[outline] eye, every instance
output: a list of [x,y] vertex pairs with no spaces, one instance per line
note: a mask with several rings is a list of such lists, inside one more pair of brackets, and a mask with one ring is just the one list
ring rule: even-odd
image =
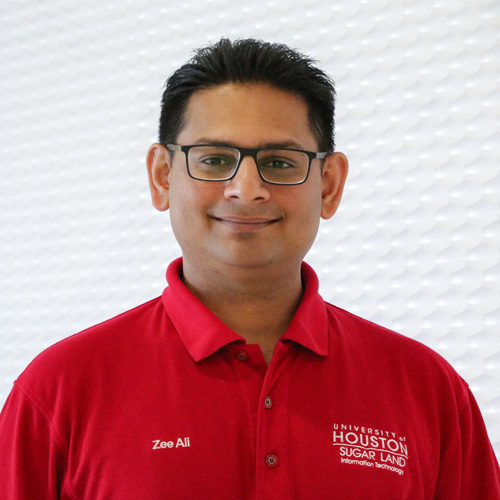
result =
[[275,157],[277,158],[269,158],[261,159],[261,167],[271,169],[281,169],[279,170],[286,169],[295,168],[297,163],[290,159]]
[[286,168],[292,168],[294,167],[290,163],[283,160],[275,160],[267,162],[266,162],[265,166],[271,168],[283,169]]
[[213,166],[222,166],[233,165],[234,163],[234,159],[220,155],[215,156],[211,155],[213,156],[207,156],[199,159],[198,162],[206,165]]

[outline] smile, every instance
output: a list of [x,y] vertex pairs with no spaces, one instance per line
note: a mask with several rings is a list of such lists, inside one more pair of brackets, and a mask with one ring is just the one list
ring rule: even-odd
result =
[[249,218],[237,216],[228,216],[223,218],[215,217],[211,217],[215,220],[223,225],[229,229],[240,232],[247,232],[258,231],[266,228],[275,223],[279,219],[273,219],[258,217],[253,217]]

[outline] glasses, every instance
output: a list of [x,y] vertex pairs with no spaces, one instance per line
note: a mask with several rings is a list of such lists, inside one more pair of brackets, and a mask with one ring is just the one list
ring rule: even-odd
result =
[[172,144],[166,144],[167,149],[171,151],[180,151],[185,153],[188,173],[193,179],[205,181],[224,181],[232,179],[236,174],[242,160],[246,156],[251,156],[256,163],[260,177],[267,183],[279,185],[297,185],[306,182],[309,172],[312,159],[323,159],[329,154],[325,152],[313,152],[295,149],[279,148],[244,148],[213,145],[189,145],[183,146]]

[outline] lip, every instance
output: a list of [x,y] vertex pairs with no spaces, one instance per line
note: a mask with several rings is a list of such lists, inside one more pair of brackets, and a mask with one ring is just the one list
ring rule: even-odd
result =
[[211,218],[232,230],[240,232],[249,232],[258,231],[267,228],[279,219],[274,218],[260,217],[248,217],[231,215],[221,217],[211,216]]

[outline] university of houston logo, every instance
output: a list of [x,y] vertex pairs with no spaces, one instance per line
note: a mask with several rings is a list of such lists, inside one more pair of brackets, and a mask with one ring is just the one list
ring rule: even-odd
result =
[[401,477],[405,472],[405,468],[408,461],[408,447],[406,437],[398,435],[396,432],[356,425],[333,423],[333,446],[338,447],[338,453],[341,463],[387,470],[399,474]]

